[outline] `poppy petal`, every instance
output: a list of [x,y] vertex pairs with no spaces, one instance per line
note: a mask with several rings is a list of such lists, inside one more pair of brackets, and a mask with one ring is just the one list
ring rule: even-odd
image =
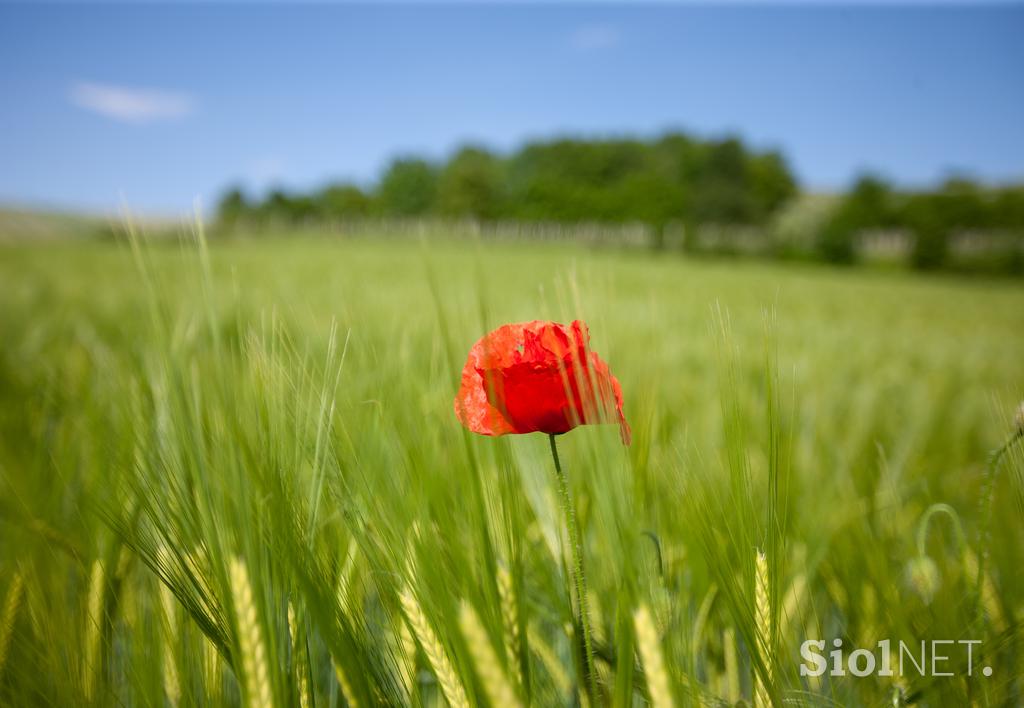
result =
[[597,354],[589,351],[589,331],[586,324],[578,320],[566,325],[540,320],[501,326],[476,342],[471,349],[462,373],[461,386],[455,400],[455,412],[461,423],[471,431],[487,435],[536,432],[555,434],[567,432],[579,424],[617,422],[623,442],[629,445],[630,431],[623,413],[621,385]]

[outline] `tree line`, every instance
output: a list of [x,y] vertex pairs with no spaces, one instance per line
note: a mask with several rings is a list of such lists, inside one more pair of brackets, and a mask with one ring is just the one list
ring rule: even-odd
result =
[[936,189],[923,191],[899,191],[880,177],[867,175],[859,178],[831,212],[816,234],[816,252],[822,259],[837,263],[853,263],[860,258],[860,247],[865,233],[894,233],[907,235],[910,247],[909,260],[918,269],[937,269],[951,264],[951,250],[957,242],[970,244],[971,239],[984,244],[988,269],[1022,272],[1024,263],[1024,186],[985,188],[966,178],[950,178]]
[[[736,137],[703,140],[676,131],[651,139],[556,139],[530,142],[506,155],[475,145],[464,146],[442,161],[431,161],[410,155],[393,160],[370,188],[341,181],[306,194],[274,189],[257,199],[236,188],[226,191],[218,206],[218,223],[223,229],[375,219],[441,219],[483,222],[642,224],[649,228],[652,247],[664,247],[666,230],[684,233],[682,248],[700,251],[701,229],[757,231],[768,242],[778,219],[799,194],[799,184],[780,152],[755,150]],[[999,270],[1024,270],[1020,241],[1024,230],[1024,188],[984,188],[966,179],[951,179],[932,191],[901,191],[876,176],[863,176],[833,204],[825,218],[816,222],[795,255],[840,263],[852,263],[861,258],[865,234],[892,232],[909,244],[907,257],[914,266],[925,269],[950,265],[951,244],[965,234],[986,233],[989,251],[994,242]],[[774,250],[794,255],[794,248]]]
[[293,194],[274,189],[261,200],[252,200],[239,189],[228,190],[219,206],[221,222],[282,220],[351,219],[374,217],[427,217],[558,222],[639,222],[659,227],[670,222],[764,224],[797,190],[796,180],[779,152],[755,152],[735,138],[704,142],[680,133],[670,133],[651,141],[631,139],[589,140],[563,139],[528,143],[510,155],[501,155],[480,146],[465,146],[438,164],[416,157],[402,157],[391,162],[371,190],[349,183],[331,184],[312,194]]

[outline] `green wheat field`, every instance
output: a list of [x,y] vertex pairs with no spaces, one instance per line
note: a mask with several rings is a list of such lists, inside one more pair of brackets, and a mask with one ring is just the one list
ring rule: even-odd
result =
[[[338,238],[284,233],[261,239],[205,240],[186,230],[181,240],[3,244],[0,256],[0,704],[16,706],[526,706],[850,705],[1005,706],[1024,702],[1024,444],[1010,443],[1024,386],[1024,291],[1019,282],[718,260],[547,243],[484,243],[440,235]],[[581,612],[549,442],[543,434],[486,438],[462,430],[452,406],[466,352],[481,335],[508,321],[577,319],[589,323],[593,346],[621,382],[634,443],[624,448],[615,426],[584,426],[556,439],[582,535],[585,612]],[[944,645],[938,676],[907,663],[902,676],[802,676],[800,646],[806,639],[841,640],[845,652],[903,641],[919,655],[922,641],[975,639],[972,674],[960,645]]]

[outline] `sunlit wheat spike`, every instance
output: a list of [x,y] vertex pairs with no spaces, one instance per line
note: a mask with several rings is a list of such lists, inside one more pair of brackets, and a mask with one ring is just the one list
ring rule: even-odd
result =
[[230,561],[229,574],[232,594],[235,605],[245,702],[249,708],[265,708],[273,705],[268,668],[256,604],[247,568],[243,560],[236,557]]
[[292,649],[292,663],[295,671],[300,708],[309,708],[310,702],[307,667],[306,644],[305,638],[300,631],[293,603],[289,602],[287,616]]
[[516,595],[511,573],[503,566],[498,569],[498,585],[504,629],[506,660],[515,680],[517,685],[522,686],[522,674],[519,661],[520,633]]
[[2,677],[17,614],[20,606],[24,583],[21,573],[16,571],[13,577],[5,598],[2,614],[0,618],[0,677]]
[[163,665],[164,688],[168,701],[172,706],[177,705],[180,698],[180,684],[174,652],[178,637],[177,608],[176,600],[170,589],[165,585],[161,584],[159,588],[160,599],[164,622]]
[[468,603],[463,602],[460,608],[459,623],[474,661],[474,664],[492,706],[506,708],[517,708],[521,704],[500,662],[486,631],[477,614]]
[[407,586],[402,591],[399,596],[403,611],[437,678],[446,699],[452,708],[468,708],[469,704],[463,687],[449,660],[448,656],[429,623],[413,593]]
[[664,660],[659,636],[652,616],[649,609],[646,605],[642,605],[634,612],[634,624],[638,648],[644,671],[651,703],[654,708],[671,708],[674,704],[669,685],[669,679]]
[[101,560],[97,559],[93,562],[91,571],[87,599],[86,626],[83,671],[83,690],[87,699],[91,699],[94,694],[96,675],[99,669],[98,663],[101,635],[104,594],[104,567]]
[[538,656],[562,697],[568,696],[571,689],[571,681],[564,667],[558,658],[554,650],[541,635],[535,624],[530,623],[527,628],[527,636],[529,648]]
[[763,552],[758,551],[755,558],[755,620],[758,648],[765,670],[766,676],[762,677],[760,673],[755,670],[754,677],[754,708],[766,708],[771,705],[770,698],[766,682],[771,680],[772,665],[772,656],[771,639],[772,633],[769,588],[769,578],[767,558]]

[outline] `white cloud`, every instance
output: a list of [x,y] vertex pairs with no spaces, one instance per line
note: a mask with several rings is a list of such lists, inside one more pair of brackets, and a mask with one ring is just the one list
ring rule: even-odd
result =
[[587,25],[577,29],[570,35],[570,46],[579,51],[591,51],[609,49],[619,44],[620,38],[618,30],[612,26],[602,25]]
[[179,119],[185,117],[194,111],[195,103],[192,97],[186,94],[146,88],[134,88],[89,82],[77,82],[70,88],[69,99],[74,105],[118,121],[141,124],[155,121]]

